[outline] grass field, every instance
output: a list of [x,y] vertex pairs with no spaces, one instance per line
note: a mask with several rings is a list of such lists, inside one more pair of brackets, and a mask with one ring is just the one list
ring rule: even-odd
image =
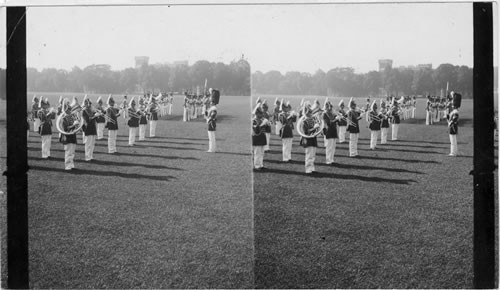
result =
[[[174,99],[174,114],[158,121],[156,138],[140,142],[134,147],[127,147],[128,131],[124,118],[120,117],[117,146],[119,155],[108,155],[106,140],[97,140],[94,163],[84,163],[84,148],[79,135],[75,161],[76,171],[65,172],[63,145],[58,142],[55,126],[52,142],[52,159],[41,160],[41,144],[39,135],[32,133],[28,141],[29,167],[29,219],[30,287],[37,288],[248,288],[253,286],[253,231],[250,140],[248,133],[249,97],[235,97],[223,96],[220,103],[217,130],[218,154],[205,153],[208,148],[207,124],[202,117],[186,124],[181,120],[181,96]],[[56,105],[58,94],[48,95],[52,105]],[[115,97],[118,103],[122,97]],[[90,96],[95,101],[98,96]]]
[[[472,100],[464,100],[460,115],[459,144],[460,157],[449,157],[449,139],[445,121],[437,125],[425,126],[424,110],[425,100],[419,100],[416,119],[401,122],[398,141],[391,141],[386,145],[379,145],[376,151],[369,150],[369,131],[364,120],[360,124],[359,158],[348,158],[348,143],[337,144],[334,165],[326,165],[322,138],[318,138],[319,142],[316,164],[317,176],[306,176],[304,166],[304,149],[298,145],[299,136],[294,138],[292,157],[293,163],[281,163],[281,139],[273,134],[271,140],[271,151],[265,154],[264,165],[269,170],[254,173],[255,287],[261,288],[472,288],[473,193],[471,172],[473,164]],[[301,98],[289,96],[292,106],[296,108]],[[274,103],[274,96],[267,96],[268,102]],[[358,104],[364,104],[365,100],[357,100]],[[335,107],[339,99],[333,99]]]

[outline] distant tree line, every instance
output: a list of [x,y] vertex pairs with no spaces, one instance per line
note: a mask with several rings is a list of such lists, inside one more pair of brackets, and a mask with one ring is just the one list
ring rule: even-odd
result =
[[252,74],[252,89],[255,94],[313,95],[324,95],[348,97],[357,97],[387,95],[439,95],[441,90],[446,90],[447,81],[449,85],[449,90],[460,91],[465,98],[472,97],[473,85],[473,69],[466,66],[455,66],[451,64],[441,64],[435,69],[428,68],[418,69],[402,69],[394,68],[381,71],[371,71],[367,73],[355,73],[353,68],[335,68],[325,72],[319,69],[314,75],[294,71],[288,72],[284,75],[277,71],[270,71],[266,73],[258,71]]
[[250,81],[251,73],[249,64],[244,58],[238,61],[234,61],[227,65],[221,62],[215,63],[202,60],[190,65],[179,65],[172,67],[165,65],[144,65],[139,68],[129,68],[113,71],[109,65],[91,65],[84,68],[74,67],[69,71],[62,69],[49,68],[39,71],[34,68],[27,68],[27,85],[28,91],[43,92],[72,92],[112,94],[118,94],[156,92],[181,92],[194,89],[198,86],[203,90],[206,78],[209,87],[218,88],[224,95],[250,95]]

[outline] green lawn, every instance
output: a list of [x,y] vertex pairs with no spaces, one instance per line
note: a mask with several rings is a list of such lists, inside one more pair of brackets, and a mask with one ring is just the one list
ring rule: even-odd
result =
[[[472,288],[473,193],[471,172],[473,165],[472,101],[464,99],[458,140],[461,157],[449,158],[449,138],[444,120],[440,125],[425,126],[423,99],[418,102],[417,119],[404,121],[400,127],[399,140],[379,147],[374,151],[369,150],[369,131],[364,120],[360,125],[359,158],[348,158],[348,143],[337,144],[334,166],[326,166],[324,148],[318,148],[316,162],[317,176],[304,175],[304,149],[298,145],[298,136],[294,139],[291,165],[281,163],[281,139],[273,134],[271,140],[271,151],[265,154],[264,163],[268,170],[254,174],[255,286],[260,288]],[[289,96],[295,109],[301,98]],[[274,97],[268,97],[268,101],[274,102]]]
[[[250,115],[248,111],[249,98],[222,96],[219,108],[219,120],[217,130],[218,154],[205,153],[208,148],[207,126],[203,118],[185,124],[181,119],[181,97],[176,97],[173,116],[164,117],[157,125],[157,137],[140,143],[135,147],[128,147],[128,128],[121,116],[117,145],[119,155],[107,155],[107,140],[97,141],[95,153],[96,162],[84,163],[84,147],[79,136],[76,154],[76,171],[66,172],[64,168],[64,151],[54,132],[52,142],[52,160],[42,160],[40,136],[32,134],[28,141],[29,167],[29,219],[30,287],[37,288],[247,288],[253,286],[253,250],[251,164],[247,126]],[[56,105],[58,94],[50,95],[52,106]],[[122,97],[115,97],[119,103]]]

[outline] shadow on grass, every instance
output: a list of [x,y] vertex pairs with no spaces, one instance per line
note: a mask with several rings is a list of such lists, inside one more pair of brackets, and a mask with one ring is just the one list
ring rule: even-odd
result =
[[177,178],[173,176],[160,176],[148,175],[124,173],[107,171],[101,171],[82,169],[78,168],[73,170],[65,170],[61,168],[46,167],[40,166],[30,166],[29,169],[32,170],[39,170],[49,172],[49,171],[68,174],[77,175],[88,175],[100,177],[106,176],[119,177],[130,179],[146,179],[160,181],[168,181]]
[[[185,169],[180,168],[163,166],[159,165],[147,164],[136,163],[124,162],[109,161],[99,160],[94,159],[93,161],[87,162],[83,160],[74,160],[74,162],[79,163],[91,165],[125,166],[126,167],[141,167],[155,169],[161,169],[181,171],[185,171]],[[45,161],[53,161],[64,162],[64,158],[54,157],[49,158],[51,159],[44,159],[40,157],[31,157],[30,159],[34,160]]]
[[[177,147],[171,146],[163,146],[144,144],[147,142],[143,141],[135,141],[137,142],[133,145],[135,146],[121,145],[116,145],[116,147],[123,148],[154,148],[165,149],[184,150],[190,150],[199,151],[202,149],[196,148]],[[106,147],[107,149],[107,144],[95,144],[95,147]],[[196,144],[199,145],[206,145],[204,144]]]
[[249,152],[249,153],[233,152],[228,152],[216,151],[216,154],[234,155],[249,156],[250,156],[253,154]]
[[[377,145],[377,149],[373,151],[376,152],[385,151],[385,152],[389,151],[408,152],[414,153],[431,154],[444,154],[444,152],[436,151],[414,150],[408,149],[390,148],[386,148],[385,145]],[[371,149],[367,148],[359,148],[358,146],[358,150],[365,151],[372,151]]]
[[317,172],[314,174],[309,175],[302,172],[270,168],[268,168],[264,171],[260,171],[257,173],[272,173],[279,174],[292,175],[305,176],[313,178],[327,178],[349,180],[355,180],[369,182],[383,182],[388,183],[408,185],[411,183],[416,183],[416,181],[412,179],[395,179],[376,177],[370,177],[357,175],[347,174],[330,173],[322,172]]
[[[94,152],[94,154],[121,156],[146,157],[157,158],[158,158],[170,160],[176,160],[180,159],[185,160],[201,160],[198,158],[193,157],[189,157],[169,156],[161,155],[138,153],[128,153],[118,152],[115,154],[109,154],[105,152]],[[30,147],[29,146],[28,151],[41,151],[41,148],[34,148]],[[51,147],[51,151],[61,152],[65,152],[64,151],[63,149],[52,149]],[[85,154],[85,150],[77,150],[74,152]]]
[[[418,171],[408,170],[396,168],[389,168],[373,166],[361,165],[346,164],[338,163],[334,163],[330,165],[323,163],[315,163],[315,166],[328,167],[339,168],[344,169],[367,170],[379,170],[391,172],[402,172],[418,174],[425,174],[424,172]],[[265,160],[266,163],[287,164],[304,164],[304,162],[293,160],[288,163],[285,163],[281,161],[273,160]]]

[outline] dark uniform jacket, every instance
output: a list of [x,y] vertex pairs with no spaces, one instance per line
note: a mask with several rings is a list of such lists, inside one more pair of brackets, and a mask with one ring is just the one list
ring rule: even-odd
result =
[[347,120],[344,119],[348,116],[347,115],[343,109],[339,109],[338,111],[343,118],[338,121],[338,126],[347,126]]
[[[307,118],[307,116],[302,125],[302,129],[304,133],[304,134],[308,135],[311,134],[312,130],[313,130],[314,122],[312,118]],[[309,147],[317,147],[317,139],[318,138],[314,137],[309,138],[301,137],[300,144],[301,145],[306,148]]]
[[259,119],[255,117],[252,121],[252,145],[255,146],[263,146],[267,145],[267,139],[264,133],[264,131],[261,125],[264,120],[263,118]]
[[147,125],[148,121],[147,120],[147,114],[145,112],[144,110],[140,117],[139,124],[142,125]]
[[128,126],[134,128],[135,126],[135,128],[139,127],[139,120],[137,111],[131,107],[131,108],[128,109],[128,114],[130,118],[128,121]]
[[394,124],[400,124],[399,108],[395,107],[392,110],[391,114],[392,118],[393,125]]
[[282,128],[280,130],[280,134],[281,138],[293,138],[294,121],[295,123],[297,118],[294,114],[293,116],[288,113],[283,112],[279,114],[278,119],[281,124],[282,124]]
[[361,118],[359,112],[351,110],[349,110],[347,114],[347,118],[351,121],[348,125],[347,130],[347,132],[355,134],[360,132],[359,127],[359,123],[358,123]]
[[381,118],[382,116],[381,128],[389,128],[389,119],[387,117],[387,110],[385,109],[381,109]]
[[40,109],[39,105],[37,103],[33,103],[32,106],[32,112],[31,110],[32,115],[32,119],[38,118],[38,112]]
[[210,109],[209,114],[207,121],[208,127],[208,131],[216,131],[216,123],[217,111],[215,110],[211,110]]
[[[105,117],[102,115],[96,118],[96,123],[105,123]],[[96,109],[103,114],[107,113],[106,112],[102,107]]]
[[268,121],[267,126],[266,124],[263,128],[265,133],[271,133],[271,125],[269,121],[270,121],[270,116],[268,112],[267,111],[263,113],[265,119],[269,120]]
[[84,133],[86,136],[97,135],[96,120],[96,118],[94,118],[95,112],[93,112],[89,109],[84,109],[82,114],[85,122],[84,129]]
[[158,110],[158,105],[155,105],[151,106],[151,107],[149,111],[150,115],[150,120],[152,120],[157,121],[158,119],[158,113],[157,108]]
[[[72,134],[67,134],[69,135],[61,134],[60,140],[63,145],[70,144],[70,143],[75,144],[77,143],[77,140],[76,133]],[[63,124],[63,130],[66,132],[70,131],[73,128],[70,128],[74,123],[73,119],[71,115],[66,115],[66,116],[63,120],[62,126]]]
[[55,118],[55,113],[51,113],[49,114],[44,112],[46,111],[42,110],[39,110],[38,113],[38,117],[40,120],[39,134],[43,136],[44,135],[51,135],[52,133],[52,120],[54,116]]
[[452,135],[456,135],[458,132],[458,126],[459,114],[457,110],[453,110],[447,117],[448,117],[449,127],[449,134]]
[[336,115],[332,112],[328,112],[322,115],[325,123],[324,134],[327,140],[328,139],[336,139],[338,138],[337,125],[339,121],[335,119]]
[[118,124],[117,117],[120,115],[117,113],[117,109],[110,107],[106,109],[106,112],[107,116],[112,120],[114,120],[114,122],[112,122],[108,121],[106,124],[106,128],[109,130],[118,130]]
[[381,127],[381,124],[382,114],[377,113],[373,111],[370,111],[369,115],[370,119],[369,129],[373,131],[380,131]]

